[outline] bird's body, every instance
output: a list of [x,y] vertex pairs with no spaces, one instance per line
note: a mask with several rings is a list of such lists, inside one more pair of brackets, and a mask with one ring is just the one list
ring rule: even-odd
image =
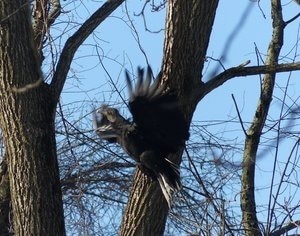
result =
[[129,101],[129,108],[133,118],[133,122],[128,121],[119,113],[117,109],[104,105],[96,111],[94,120],[97,134],[102,138],[110,142],[118,143],[145,171],[149,175],[154,179],[158,180],[166,200],[169,206],[171,205],[171,198],[173,191],[181,189],[179,167],[171,161],[167,159],[168,154],[177,152],[184,144],[189,136],[187,124],[180,109],[178,101],[176,96],[169,93],[164,93],[163,87],[160,87],[157,81],[151,84],[152,73],[150,67],[148,67],[146,78],[144,80],[144,71],[138,67],[138,80],[135,89],[132,88],[132,84],[127,71],[126,76],[130,96]]

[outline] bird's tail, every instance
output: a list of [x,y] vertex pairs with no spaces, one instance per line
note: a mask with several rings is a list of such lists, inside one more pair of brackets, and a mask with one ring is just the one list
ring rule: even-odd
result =
[[157,174],[157,179],[160,185],[163,194],[168,204],[169,208],[171,207],[172,196],[174,192],[181,189],[180,174],[178,165],[165,158],[168,168],[167,168],[162,172]]

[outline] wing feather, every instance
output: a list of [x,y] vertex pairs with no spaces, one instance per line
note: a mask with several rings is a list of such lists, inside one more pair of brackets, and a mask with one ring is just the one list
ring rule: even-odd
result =
[[160,148],[165,153],[177,151],[179,146],[183,145],[184,141],[188,139],[189,136],[188,131],[188,126],[180,109],[178,99],[175,95],[170,92],[164,92],[164,86],[160,86],[158,79],[151,83],[152,71],[148,66],[146,78],[144,80],[144,70],[138,67],[138,79],[135,87],[133,88],[129,75],[126,72],[126,78],[130,94],[129,103],[129,107],[133,117],[133,120],[141,131],[150,145]]

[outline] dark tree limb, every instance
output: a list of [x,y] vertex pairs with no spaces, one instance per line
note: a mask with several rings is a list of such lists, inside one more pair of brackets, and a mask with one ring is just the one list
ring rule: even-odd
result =
[[57,102],[62,91],[71,63],[76,52],[79,47],[96,28],[102,22],[116,9],[125,1],[123,0],[108,0],[93,14],[87,19],[77,31],[67,40],[65,45],[59,58],[59,60],[51,83],[51,87],[53,92],[55,101]]
[[300,13],[299,13],[287,21],[285,22],[285,26],[291,23],[299,17],[300,17]]
[[272,73],[287,72],[300,70],[300,62],[295,62],[297,63],[288,63],[271,65],[255,66],[243,66],[248,63],[245,63],[242,65],[235,67],[230,68],[226,70],[214,77],[210,80],[204,84],[205,88],[203,91],[206,93],[201,93],[202,97],[204,96],[216,88],[220,86],[229,80],[236,77],[250,76],[252,75],[265,74]]
[[283,227],[269,234],[269,236],[280,236],[285,234],[291,230],[296,228],[300,226],[300,220],[296,220],[298,221],[291,222],[286,225]]

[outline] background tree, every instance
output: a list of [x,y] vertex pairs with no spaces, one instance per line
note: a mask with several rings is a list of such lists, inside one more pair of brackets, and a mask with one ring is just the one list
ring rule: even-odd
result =
[[[41,64],[43,57],[43,44],[49,28],[61,11],[59,1],[33,1],[33,18],[31,22],[29,1],[2,1],[0,17],[1,21],[1,43],[0,47],[1,53],[1,104],[1,112],[0,123],[4,139],[9,181],[13,220],[13,232],[17,235],[65,235],[63,210],[56,151],[54,117],[55,119],[55,111],[74,53],[79,46],[90,33],[115,7],[123,1],[108,2],[111,6],[102,10],[99,18],[99,10],[87,24],[93,21],[89,26],[88,30],[83,26],[79,32],[69,39],[65,46],[65,50],[62,54],[50,84],[45,83],[41,71]],[[3,185],[7,181],[2,181]]]
[[[2,1],[0,18],[1,104],[0,124],[5,145],[5,156],[1,171],[0,211],[5,212],[0,219],[0,229],[14,232],[18,235],[64,235],[61,189],[63,194],[67,232],[86,235],[99,235],[116,234],[120,225],[122,210],[128,200],[120,231],[120,235],[156,235],[185,233],[207,235],[241,234],[256,235],[266,234],[278,235],[297,226],[299,202],[295,201],[297,182],[299,136],[297,132],[299,108],[297,101],[289,93],[290,81],[280,90],[284,96],[273,95],[277,72],[300,70],[297,49],[299,38],[292,48],[293,55],[280,54],[285,31],[298,20],[299,13],[284,20],[281,0],[270,0],[273,32],[267,53],[263,54],[256,48],[257,66],[248,66],[249,62],[238,62],[238,66],[226,69],[224,65],[232,41],[243,26],[242,19],[224,46],[224,50],[219,58],[209,57],[207,51],[219,1],[173,1],[163,2],[147,1],[138,7],[139,14],[131,14],[126,3],[121,8],[129,20],[123,20],[132,32],[141,51],[145,54],[140,39],[140,34],[131,18],[135,15],[144,20],[144,30],[149,31],[147,9],[157,12],[167,8],[165,38],[161,69],[162,81],[177,92],[187,120],[191,121],[195,109],[202,99],[229,80],[236,77],[265,74],[261,79],[259,100],[253,121],[248,123],[243,119],[238,100],[233,96],[236,115],[222,122],[215,120],[202,123],[193,122],[191,126],[191,138],[185,150],[170,158],[181,164],[184,188],[177,196],[169,215],[169,221],[166,225],[168,212],[167,207],[157,184],[137,170],[131,183],[135,164],[117,147],[106,144],[94,136],[89,115],[94,106],[111,99],[119,108],[125,107],[123,86],[117,78],[116,69],[106,69],[104,61],[113,59],[115,66],[120,62],[114,58],[110,58],[100,46],[101,27],[96,29],[103,21],[110,22],[108,16],[125,1],[110,0],[101,5],[95,0],[85,4],[86,9],[98,9],[84,15],[81,1],[46,1],[32,1],[29,9],[26,1]],[[103,94],[97,97],[98,101],[75,101],[74,96],[70,100],[64,93],[63,100],[59,101],[64,85],[67,91],[78,86],[82,91],[86,84],[79,79],[81,74],[75,69],[83,57],[74,57],[80,45],[82,49],[92,48],[87,68],[91,68],[91,61],[96,61],[97,67],[101,66],[110,81],[110,88],[91,88]],[[263,186],[269,194],[268,204],[259,205],[254,194],[259,185],[255,180],[256,167],[260,156],[274,151],[270,185]],[[228,137],[212,128],[221,124],[225,126],[237,124],[233,130],[240,129],[239,138]],[[285,153],[284,163],[279,157],[280,146],[286,139],[294,143]],[[275,97],[274,108],[281,106],[278,118],[268,116],[271,102]],[[13,229],[9,224],[7,197],[9,193],[12,205]],[[258,1],[256,10],[266,14]],[[124,61],[117,66],[130,68]],[[245,146],[242,145],[241,133],[245,135]],[[60,184],[57,162],[58,157],[60,167]],[[267,212],[263,220],[259,212]],[[76,9],[80,14],[80,18],[76,18]],[[10,190],[6,186],[9,178]],[[110,30],[120,29],[111,26]],[[288,195],[282,194],[288,189]],[[239,157],[243,154],[243,162]],[[56,131],[56,144],[54,137]]]
[[[0,121],[5,147],[5,159],[7,163],[14,231],[15,235],[64,235],[65,230],[64,225],[63,211],[56,152],[54,122],[54,118],[56,102],[53,98],[51,88],[42,81],[40,62],[33,39],[34,35],[31,27],[29,6],[27,1],[2,1],[0,5],[0,17],[1,21],[0,44],[1,64],[0,68],[1,80],[0,84],[1,94],[1,110]],[[7,180],[1,183],[6,184]]]

